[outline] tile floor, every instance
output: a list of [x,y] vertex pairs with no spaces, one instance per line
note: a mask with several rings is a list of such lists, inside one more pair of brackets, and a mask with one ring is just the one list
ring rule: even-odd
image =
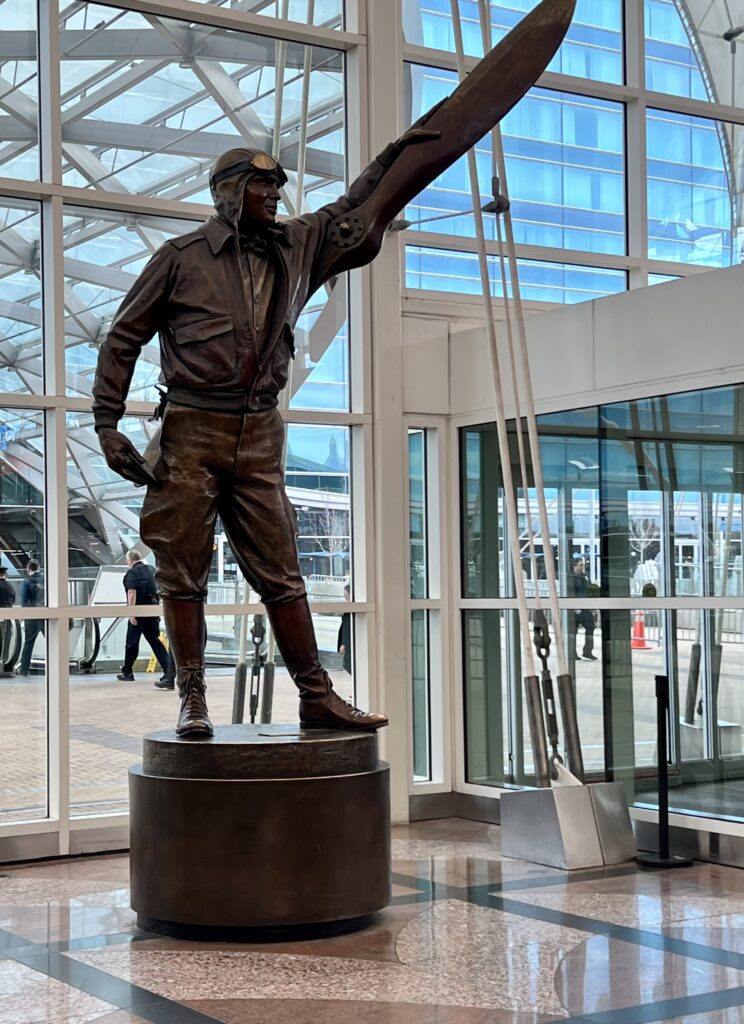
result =
[[9,877],[0,878],[0,1020],[5,1024],[207,1024],[491,1024],[744,1024],[744,871],[701,863],[676,872],[644,873],[630,865],[570,874],[500,857],[498,827],[456,820],[412,824],[394,829],[393,903],[368,930],[334,938],[259,945],[182,942],[138,931],[128,901],[126,854],[6,867]]

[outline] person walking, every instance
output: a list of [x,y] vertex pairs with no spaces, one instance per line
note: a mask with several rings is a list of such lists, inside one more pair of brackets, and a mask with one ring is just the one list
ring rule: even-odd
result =
[[[162,689],[175,689],[175,670],[167,650],[160,639],[160,617],[131,616],[128,624],[125,645],[124,663],[117,679],[123,681],[134,681],[133,666],[139,654],[140,638],[144,636],[158,661],[164,675],[153,686]],[[131,549],[126,555],[129,568],[123,580],[129,606],[158,604],[159,600],[155,577],[155,570],[143,561],[141,553],[135,549]]]
[[[14,606],[16,599],[15,589],[7,578],[8,568],[0,565],[0,608],[8,608]],[[13,624],[11,619],[4,619],[0,627],[0,667],[4,667],[8,657]]]
[[[40,570],[40,563],[35,560],[29,560],[25,570],[27,575],[21,585],[21,606],[30,608],[42,606],[44,597],[43,590],[43,577]],[[34,646],[39,633],[45,634],[45,621],[37,619],[27,619],[24,623],[24,641],[18,673],[23,676],[29,675]]]
[[[344,670],[351,675],[352,673],[352,631],[351,614],[348,612],[343,612],[338,634],[337,645],[337,650],[342,656],[342,662]],[[351,594],[350,585],[346,584],[343,589],[344,600],[351,601]]]
[[[595,626],[594,614],[588,609],[576,610],[575,616],[576,630],[580,627],[584,627],[585,635],[584,644],[581,657],[587,660],[596,661],[597,657],[593,653],[593,637]],[[574,596],[581,598],[587,598],[590,582],[586,572],[586,565],[584,557],[578,556],[573,559],[573,570]]]

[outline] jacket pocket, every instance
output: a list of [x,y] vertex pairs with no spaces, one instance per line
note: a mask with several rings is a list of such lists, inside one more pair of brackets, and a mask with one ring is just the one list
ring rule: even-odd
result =
[[192,385],[226,383],[235,376],[237,368],[237,351],[233,320],[231,316],[222,315],[205,318],[173,330],[174,345],[172,355],[172,374],[167,375],[168,383]]
[[271,369],[274,385],[278,390],[282,390],[286,385],[288,380],[290,357],[294,359],[295,353],[294,334],[289,325],[285,325],[282,331],[282,337],[278,345],[273,358]]

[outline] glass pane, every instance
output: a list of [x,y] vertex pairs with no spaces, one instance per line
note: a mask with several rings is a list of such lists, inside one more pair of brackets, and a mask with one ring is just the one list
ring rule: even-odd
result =
[[[604,667],[604,729],[607,745],[607,765],[617,779],[626,781],[632,788],[635,768],[653,768],[656,764],[656,720],[655,675],[666,674],[666,644],[663,612],[637,609],[633,612],[617,610],[602,612]],[[655,780],[653,773],[648,771],[647,776]]]
[[[108,468],[102,456],[89,414],[68,413],[68,512],[70,597],[72,604],[106,604],[123,600],[121,582],[127,549],[138,548],[149,561],[149,548],[141,541],[139,517],[146,491],[123,479]],[[288,435],[286,480],[288,496],[297,514],[300,567],[311,600],[344,601],[344,587],[351,578],[351,544],[349,434],[348,428],[290,425]],[[218,604],[240,603],[248,599],[244,580],[221,520],[217,518],[208,583],[208,602]],[[118,426],[142,454],[155,435],[158,423],[143,417],[125,417]]]
[[[252,13],[267,17],[279,18],[327,28],[339,29],[343,27],[343,0],[251,0],[248,4],[241,6],[239,10],[248,10]],[[229,8],[234,5],[234,0],[194,0],[196,2]]]
[[311,600],[343,600],[343,588],[352,576],[350,502],[351,486],[350,463],[350,436],[348,428],[291,424],[287,430],[286,480],[287,492],[298,516],[298,545],[300,568]]
[[[525,260],[518,260],[521,294],[525,301],[556,304],[573,304],[623,292],[627,287],[626,273],[622,271]],[[460,294],[482,295],[480,269],[477,254],[406,245],[406,288]],[[488,256],[488,270],[492,296],[503,297],[501,270],[498,258]],[[510,275],[507,270],[508,291],[511,297]]]
[[28,0],[6,0],[0,7],[0,89],[2,96],[0,124],[0,175],[9,178],[32,180],[39,178],[37,50],[37,4]]
[[[61,46],[62,114],[65,128],[63,183],[209,204],[208,172],[217,155],[239,145],[262,149],[278,154],[291,178],[284,190],[284,212],[297,212],[300,205],[313,210],[339,194],[344,178],[344,117],[343,58],[341,52],[153,16],[147,16],[93,3],[66,3],[61,15]],[[306,148],[299,145],[299,124],[302,113],[307,84],[309,133]]]
[[290,408],[323,411],[347,411],[349,407],[350,362],[347,282],[345,275],[330,282],[312,297],[301,314],[294,329],[296,354],[290,365],[290,373],[287,389]]
[[0,410],[0,529],[2,533],[1,564],[9,568],[9,577],[17,588],[19,603],[25,606],[41,606],[47,603],[43,568],[45,564],[44,497],[44,439],[43,414],[37,410]]
[[[625,118],[622,104],[534,87],[502,122],[502,128],[515,237],[517,243],[622,255],[626,250],[625,227]],[[463,157],[436,179],[406,208],[405,219],[412,228],[474,238],[475,232],[467,159]],[[414,120],[452,91],[458,79],[452,72],[410,64],[410,122]],[[495,174],[490,133],[476,145],[481,206],[492,201],[492,178]],[[488,239],[495,238],[496,218],[486,215],[484,227]]]
[[[728,3],[681,4],[675,0],[645,0],[646,44],[646,80],[648,89],[676,96],[739,106],[742,100],[741,60],[742,56],[740,33],[741,26],[740,11],[731,10]],[[733,38],[726,38],[726,33],[732,33]]]
[[[67,451],[69,574],[70,600],[73,605],[110,604],[125,601],[122,580],[127,567],[125,557],[127,550],[137,548],[152,562],[149,550],[141,541],[139,531],[139,517],[146,490],[123,479],[106,465],[93,429],[93,415],[69,412],[67,416]],[[157,426],[146,418],[124,417],[118,426],[140,452],[144,451]]]
[[431,780],[431,755],[430,744],[431,738],[430,703],[429,642],[429,616],[426,610],[414,610],[411,614],[412,640],[412,670],[414,783]]
[[462,569],[462,595],[467,598],[496,598],[506,596],[505,584],[503,498],[496,431],[493,427],[461,431]]
[[501,785],[505,780],[505,767],[508,748],[507,734],[508,722],[505,664],[506,638],[504,617],[499,609],[463,612],[465,700],[466,779],[469,783],[485,785]]
[[[22,620],[0,620],[0,698],[2,709],[0,719],[0,824],[13,821],[44,818],[48,817],[47,782],[47,694],[45,620]],[[17,577],[12,580],[16,604],[20,604],[20,585]],[[13,595],[4,596],[0,586],[0,599],[9,601]],[[3,554],[3,566],[8,563]]]
[[21,200],[0,199],[0,337],[2,344],[0,351],[0,392],[43,393],[43,378],[41,340],[41,298],[39,253],[41,229],[39,205]]
[[[565,428],[558,424],[551,426],[551,417],[540,417],[538,421],[540,432],[540,454],[546,491],[548,518],[551,531],[551,544],[557,559],[560,594],[567,597],[598,596],[601,577],[599,501],[599,444],[597,438],[587,437],[563,436]],[[534,528],[539,533],[537,492],[533,490],[530,494]],[[544,548],[540,539],[539,544],[541,569],[539,577],[545,579]],[[586,424],[590,430],[597,430],[597,418],[596,410]],[[583,568],[578,576],[575,570],[578,558],[583,559]]]
[[409,532],[410,554],[411,598],[426,598],[428,594],[427,519],[426,439],[426,432],[422,430],[408,430],[409,458]]
[[658,446],[629,438],[625,440],[605,440],[602,445],[602,479],[600,496],[602,524],[602,563],[605,576],[603,590],[609,596],[643,595],[651,598],[665,594],[665,575],[663,569],[663,507],[661,487],[663,470],[658,465],[659,454]]
[[649,274],[648,279],[648,284],[651,286],[665,283],[681,279],[679,277],[667,275]]
[[[603,641],[602,618],[599,612],[583,609],[578,611],[570,611],[564,614],[564,627],[567,637],[569,657],[569,670],[574,680],[580,741],[585,772],[604,774],[605,766],[605,747],[603,723]],[[551,665],[551,670],[558,676],[557,657]],[[565,731],[561,725],[561,738],[565,741]]]
[[[551,71],[608,82],[619,83],[623,81],[623,16],[621,0],[579,0],[574,18],[564,43],[549,67]],[[455,41],[449,0],[404,0],[404,23],[406,42],[454,52]],[[539,0],[510,0],[490,0],[492,42],[493,46],[536,5]],[[458,0],[465,53],[482,57],[483,46],[478,3],[473,0]]]
[[[126,214],[121,212],[67,207],[64,215],[65,323],[65,356],[69,395],[91,397],[99,348],[124,297],[156,250],[169,239],[195,230],[199,222],[177,219]],[[129,393],[130,400],[158,402],[159,397],[155,387],[160,377],[159,343],[156,337],[142,349],[136,364]]]
[[741,146],[741,126],[683,114],[649,109],[647,122],[649,235],[649,258],[714,267],[734,265],[741,262],[744,234],[738,214],[739,188],[736,178],[736,156]]
[[[127,769],[141,758],[143,733],[174,727],[180,709],[177,691],[155,689],[161,671],[147,642],[143,638],[133,668],[134,680],[119,680],[127,634],[126,618],[91,620],[87,627],[84,620],[73,620],[70,638],[73,667],[70,683],[71,757],[71,792],[73,816],[83,816],[125,812],[128,804]],[[255,630],[255,616],[208,615],[207,622],[206,666],[210,717],[216,725],[229,724],[232,718],[236,668],[243,650],[249,672],[243,721],[250,722],[252,666],[262,664],[255,692],[258,722],[265,708],[264,719],[280,723],[298,722],[298,692],[272,642],[270,632]],[[313,616],[322,664],[329,670],[335,689],[345,699],[353,699],[353,676],[345,670],[337,647],[341,615]],[[265,662],[275,662],[273,701],[267,697]],[[87,652],[88,658],[80,661],[81,652]]]
[[[712,752],[723,759],[741,758],[744,753],[742,738],[742,726],[744,722],[744,698],[741,685],[744,669],[744,611],[740,609],[719,610],[710,614],[710,651],[711,699],[707,701],[702,697],[702,713],[706,717],[706,704],[715,709],[714,713],[707,712],[707,718],[714,720],[713,730],[717,727],[717,736],[714,732],[714,743],[718,747]],[[726,774],[727,778],[742,777],[742,764],[737,772],[733,764]],[[744,813],[744,807],[738,807],[739,817]]]

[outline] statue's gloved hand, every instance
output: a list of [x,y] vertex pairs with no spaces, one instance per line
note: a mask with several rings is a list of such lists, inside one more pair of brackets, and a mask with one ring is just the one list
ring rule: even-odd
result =
[[441,131],[428,129],[421,127],[417,127],[415,123],[397,140],[396,146],[401,150],[408,146],[437,139],[441,136]]
[[124,434],[114,428],[103,428],[98,431],[99,442],[106,462],[111,469],[126,479],[138,485],[143,486],[156,482],[156,478],[143,458]]
[[[383,174],[392,166],[404,150],[409,146],[418,144],[437,139],[441,136],[441,132],[420,127],[420,122],[416,122],[396,140],[388,145],[378,156],[376,161]],[[379,170],[377,175],[381,176]]]

